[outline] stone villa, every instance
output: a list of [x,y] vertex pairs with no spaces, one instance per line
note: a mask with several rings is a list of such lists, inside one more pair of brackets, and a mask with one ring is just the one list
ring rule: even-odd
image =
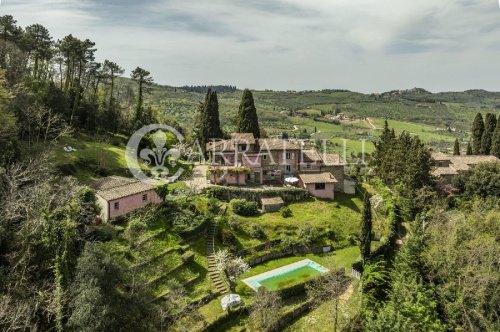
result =
[[453,178],[461,172],[466,171],[472,168],[481,163],[488,162],[496,162],[500,161],[497,157],[493,156],[485,155],[449,155],[439,152],[434,152],[430,155],[435,162],[435,168],[432,173],[435,176],[439,178],[446,183],[451,184]]
[[207,175],[211,184],[245,186],[271,184],[283,184],[286,178],[297,177],[299,186],[308,190],[313,196],[330,199],[334,199],[334,192],[344,192],[344,165],[339,154],[321,154],[314,150],[304,150],[301,143],[283,139],[255,139],[252,133],[232,133],[230,139],[215,141],[207,144],[207,151],[209,158],[210,168]]

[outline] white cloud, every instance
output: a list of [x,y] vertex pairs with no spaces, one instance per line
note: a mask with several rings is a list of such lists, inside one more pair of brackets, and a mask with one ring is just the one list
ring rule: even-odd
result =
[[60,0],[40,0],[36,1],[4,0],[0,8],[1,13],[10,12],[24,25],[39,22],[47,26],[58,39],[69,32],[96,41],[99,59],[110,58],[129,69],[139,65],[148,68],[159,82],[167,84],[235,84],[241,87],[288,89],[344,88],[366,91],[374,91],[417,86],[435,90],[483,88],[500,90],[500,83],[491,73],[499,70],[500,9],[496,1],[480,0],[443,1],[427,0],[238,0],[152,0],[140,2],[129,0],[88,1]]

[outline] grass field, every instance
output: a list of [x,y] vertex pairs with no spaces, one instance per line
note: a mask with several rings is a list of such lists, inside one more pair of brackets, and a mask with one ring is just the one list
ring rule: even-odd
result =
[[[262,214],[256,217],[246,217],[236,216],[243,226],[243,231],[235,233],[242,247],[249,247],[257,245],[265,241],[278,238],[281,233],[290,235],[295,234],[297,230],[303,227],[308,226],[322,230],[331,230],[340,238],[357,232],[362,205],[362,201],[359,197],[336,193],[335,201],[329,201],[314,199],[312,198],[306,201],[295,203],[288,205],[292,212],[293,216],[289,218],[283,218],[279,212]],[[247,230],[252,225],[259,225],[264,231],[267,239],[254,239],[249,236]]]

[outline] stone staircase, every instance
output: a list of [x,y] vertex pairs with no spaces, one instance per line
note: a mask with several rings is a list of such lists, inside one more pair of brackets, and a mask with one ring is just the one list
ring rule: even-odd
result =
[[221,294],[229,293],[228,287],[216,269],[215,252],[215,243],[214,243],[217,227],[216,223],[212,222],[207,232],[206,237],[206,252],[208,264],[208,273],[216,287],[217,291]]

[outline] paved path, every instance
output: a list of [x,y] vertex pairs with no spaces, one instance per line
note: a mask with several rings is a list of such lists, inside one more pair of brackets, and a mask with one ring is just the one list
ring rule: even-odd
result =
[[220,274],[216,269],[215,254],[215,245],[214,240],[217,228],[216,224],[212,222],[206,235],[206,252],[208,264],[208,273],[216,287],[217,291],[221,294],[229,293],[229,290],[226,284],[222,278]]
[[366,118],[366,119],[368,123],[372,128],[374,130],[378,129],[376,127],[373,123],[372,123],[370,118]]
[[204,189],[210,185],[207,180],[206,175],[209,167],[210,166],[206,165],[195,164],[193,168],[193,173],[191,177],[187,180],[185,181],[186,185],[190,187],[191,189],[197,193],[201,192]]

